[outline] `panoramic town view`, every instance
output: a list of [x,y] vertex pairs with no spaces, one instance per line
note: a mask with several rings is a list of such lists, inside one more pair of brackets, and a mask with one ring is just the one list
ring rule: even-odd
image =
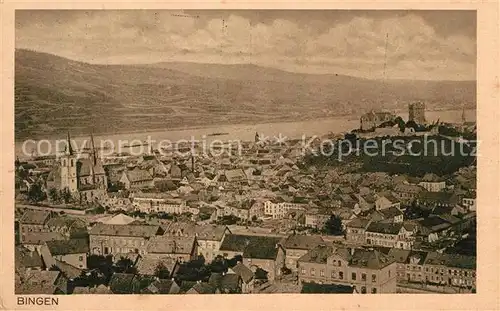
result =
[[16,12],[15,93],[15,291],[16,295],[141,294],[252,294],[291,293],[352,294],[406,293],[461,294],[476,293],[476,148],[478,144],[476,121],[476,14],[468,11],[296,11],[260,10],[228,11],[109,10],[89,11],[24,10]]

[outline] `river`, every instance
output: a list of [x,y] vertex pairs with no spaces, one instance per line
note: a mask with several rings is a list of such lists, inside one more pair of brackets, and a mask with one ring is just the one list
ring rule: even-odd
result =
[[[147,140],[151,141],[154,147],[160,141],[167,140],[171,142],[176,142],[180,140],[203,140],[209,143],[215,139],[225,141],[232,140],[249,141],[253,140],[256,132],[271,138],[278,137],[280,134],[288,139],[300,139],[303,135],[310,136],[320,136],[331,132],[336,133],[348,132],[359,127],[359,116],[352,116],[316,119],[303,121],[266,123],[249,125],[229,125],[177,130],[166,130],[136,133],[126,133],[94,137],[96,147],[103,146],[134,145]],[[61,133],[60,141],[53,139],[33,141],[34,140],[16,141],[14,153],[21,158],[27,158],[36,150],[37,155],[46,155],[55,154],[57,150],[63,150],[67,133]],[[430,122],[439,120],[445,122],[462,122],[462,110],[442,110],[440,111],[426,111],[426,119]],[[83,137],[72,137],[72,145],[80,150],[89,140],[89,136]],[[467,121],[476,121],[476,109],[465,110]],[[404,120],[408,120],[408,113],[398,113]],[[227,133],[227,135],[213,136],[206,136],[212,133]]]

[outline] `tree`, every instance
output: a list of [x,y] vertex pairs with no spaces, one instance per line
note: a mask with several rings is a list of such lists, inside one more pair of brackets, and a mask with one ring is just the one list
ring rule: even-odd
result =
[[154,275],[160,279],[169,279],[170,277],[170,272],[164,264],[163,262],[159,262],[155,269]]
[[116,273],[126,273],[133,274],[137,273],[137,269],[134,266],[134,264],[132,260],[128,258],[122,257],[116,262],[115,266],[114,264],[114,269]]
[[28,195],[28,200],[34,203],[37,203],[43,201],[45,198],[46,200],[46,195],[44,191],[42,189],[41,185],[37,183],[35,183],[29,188]]
[[64,203],[67,203],[65,204],[72,202],[73,198],[70,192],[70,191],[66,188],[62,190],[60,196]]
[[341,218],[335,215],[331,215],[330,217],[325,223],[323,230],[326,234],[333,235],[344,235]]
[[228,264],[226,259],[219,255],[211,262],[209,267],[211,272],[216,273],[223,273],[227,272],[228,268]]
[[60,198],[59,191],[55,188],[50,188],[48,194],[48,196],[51,202],[59,202]]

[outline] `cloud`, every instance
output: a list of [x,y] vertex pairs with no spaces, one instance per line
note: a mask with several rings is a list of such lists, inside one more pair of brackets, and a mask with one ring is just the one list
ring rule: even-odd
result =
[[[342,22],[334,22],[327,20],[306,24],[280,17],[268,22],[257,22],[236,14],[220,17],[190,16],[184,12],[162,11],[137,11],[91,11],[53,23],[53,19],[35,18],[32,23],[23,22],[18,28],[16,34],[16,47],[28,48],[56,54],[83,61],[113,63],[125,62],[136,63],[167,61],[225,62],[230,63],[247,62],[294,71],[317,73],[340,73],[372,78],[383,78],[385,61],[387,78],[441,79],[475,79],[476,40],[468,35],[452,34],[446,36],[437,33],[427,20],[416,14],[395,15],[391,17],[371,17],[365,14]],[[315,26],[322,22],[322,27]]]

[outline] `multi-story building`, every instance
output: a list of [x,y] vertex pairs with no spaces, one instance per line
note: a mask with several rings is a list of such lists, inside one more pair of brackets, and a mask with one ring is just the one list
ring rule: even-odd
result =
[[299,282],[313,282],[323,284],[337,284],[353,286],[360,293],[396,293],[396,262],[390,257],[376,250],[358,248],[360,249],[320,245],[303,256],[298,260],[299,278]]
[[304,255],[308,252],[324,242],[321,236],[299,235],[294,234],[287,237],[281,243],[285,251],[286,258],[285,263],[286,267],[296,272],[298,259]]
[[141,193],[133,196],[132,200],[132,204],[134,208],[142,212],[147,213],[156,213],[161,212],[171,214],[181,214],[187,212],[188,208],[185,200],[177,198],[173,198],[170,196],[160,193]]
[[220,247],[226,235],[231,234],[230,230],[225,226],[204,225],[204,226],[195,226],[195,232],[198,242],[198,255],[202,255],[205,259],[208,262],[212,261],[219,253]]
[[154,236],[163,234],[163,230],[160,226],[136,224],[120,225],[115,225],[99,223],[89,231],[90,246],[90,250],[92,254],[106,255],[110,254],[134,252],[142,255],[147,253],[147,243]]
[[48,221],[56,216],[54,213],[45,211],[39,210],[28,209],[19,220],[20,240],[22,244],[25,240],[27,234],[38,232],[50,232],[46,227]]
[[357,218],[352,220],[346,224],[346,241],[349,243],[363,245],[366,243],[366,230],[368,226],[371,222],[369,219]]
[[[57,260],[68,264],[74,267],[81,269],[87,269],[87,256],[89,252],[89,245],[87,239],[70,239],[68,240],[57,240],[47,241],[45,246],[43,246],[41,251],[43,256],[46,263],[52,260]],[[45,254],[49,255],[50,259],[46,258]],[[48,253],[44,252],[48,249]]]
[[398,184],[394,189],[394,196],[400,200],[401,202],[406,204],[412,201],[417,197],[420,192],[424,191],[426,190],[422,187],[418,185],[410,184]]
[[283,219],[287,215],[288,211],[292,209],[297,210],[305,210],[307,204],[301,203],[285,202],[282,198],[278,198],[270,200],[264,202],[264,216],[270,216],[274,219]]
[[259,268],[265,271],[269,280],[274,280],[276,277],[281,275],[281,270],[285,265],[285,251],[280,244],[281,238],[277,237],[240,235],[230,234],[225,236],[224,240],[220,248],[219,254],[227,258],[231,258],[237,255],[241,255],[243,258],[243,263],[253,269]]
[[413,244],[413,240],[404,227],[403,223],[372,222],[368,226],[365,232],[366,244],[369,245],[387,247],[391,247],[406,249],[410,249]]
[[154,185],[154,181],[153,177],[149,172],[138,167],[130,168],[123,171],[121,176],[119,182],[124,185],[125,189],[135,189],[152,188]]
[[425,272],[425,281],[432,284],[437,284],[455,287],[463,287],[476,288],[476,257],[456,254],[450,254],[433,252],[428,254],[423,265],[423,268]]
[[196,237],[183,237],[173,236],[157,235],[151,237],[147,243],[146,248],[146,255],[150,258],[160,259],[171,258],[181,262],[188,262],[197,258],[198,250],[198,243]]
[[423,187],[425,189],[430,192],[439,192],[445,189],[446,187],[446,183],[444,179],[436,175],[431,173],[427,173],[427,175],[426,173],[420,182],[419,181],[419,186]]

